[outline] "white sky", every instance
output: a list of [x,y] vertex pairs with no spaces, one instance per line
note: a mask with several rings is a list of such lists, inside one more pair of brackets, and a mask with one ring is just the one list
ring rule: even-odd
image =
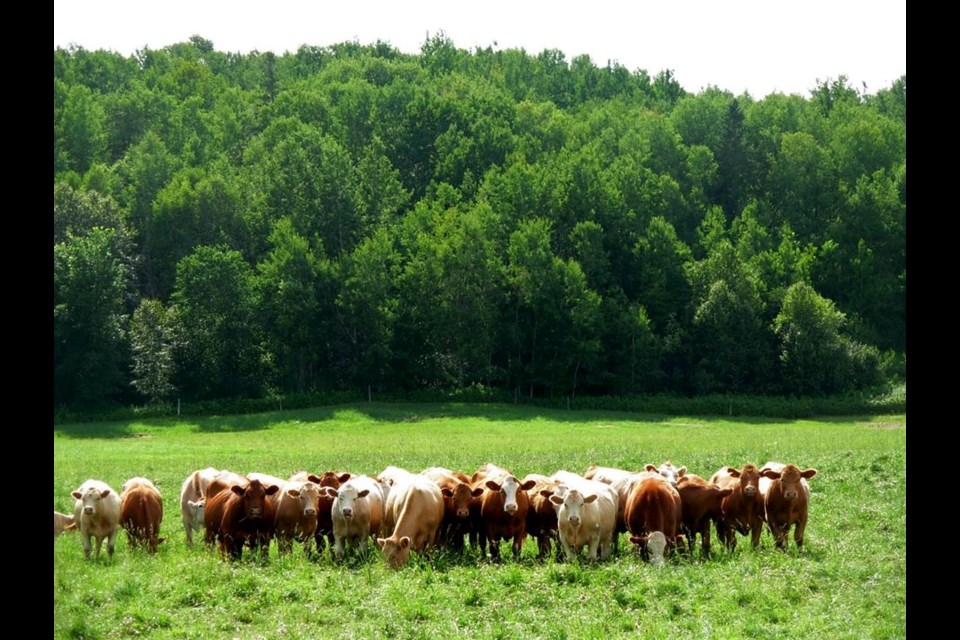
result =
[[294,53],[301,44],[324,46],[349,40],[368,45],[380,39],[407,53],[418,53],[427,35],[443,31],[459,49],[492,46],[496,49],[521,48],[534,55],[548,47],[564,51],[568,62],[584,52],[600,67],[613,59],[632,71],[642,67],[652,76],[664,69],[672,69],[679,84],[695,93],[709,85],[761,98],[774,91],[807,95],[816,82],[844,74],[855,88],[874,93],[906,73],[906,0],[636,0],[621,3],[607,0],[490,0],[468,3],[451,0],[339,0],[333,3],[326,0],[168,0],[148,3],[136,0],[54,0],[54,47],[75,44],[89,50],[106,49],[128,55],[141,48],[158,49],[199,35],[212,41],[217,51]]

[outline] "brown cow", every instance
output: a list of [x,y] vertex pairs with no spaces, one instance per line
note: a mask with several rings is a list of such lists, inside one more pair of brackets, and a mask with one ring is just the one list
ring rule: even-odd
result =
[[387,538],[377,538],[383,558],[391,568],[398,569],[407,562],[410,550],[425,551],[436,543],[444,512],[443,497],[438,485],[424,476],[407,473],[404,477],[394,478],[386,499],[382,529],[390,534]]
[[797,465],[769,462],[760,469],[760,492],[763,496],[766,519],[771,532],[774,537],[777,548],[786,550],[787,540],[791,526],[795,525],[794,538],[798,550],[802,549],[808,514],[810,491],[807,480],[817,475],[817,470],[812,468],[801,470]]
[[[558,538],[558,526],[557,511],[549,500],[561,483],[541,474],[528,474],[523,478],[522,483],[526,483],[532,479],[535,483],[528,494],[530,504],[527,512],[526,533],[537,540],[538,550],[538,559],[545,559],[550,554],[551,541]],[[558,546],[558,555],[561,550]]]
[[66,531],[75,531],[77,528],[74,516],[61,513],[54,511],[54,540],[61,534]]
[[482,495],[483,488],[471,488],[469,481],[465,482],[459,478],[467,476],[441,467],[431,467],[421,472],[422,475],[435,482],[439,487],[444,498],[444,515],[441,525],[440,538],[442,543],[457,551],[462,551],[464,544],[464,535],[468,535],[471,531],[470,506],[474,499]]
[[486,555],[486,542],[490,540],[490,555],[492,560],[500,561],[500,539],[512,539],[512,547],[515,560],[519,559],[526,534],[526,520],[529,507],[529,498],[527,494],[536,484],[536,480],[528,480],[521,483],[515,476],[505,469],[487,463],[475,472],[471,480],[471,485],[475,488],[485,488],[484,492],[480,498],[478,536],[481,558]]
[[631,534],[630,541],[639,546],[650,562],[656,566],[663,566],[665,554],[682,541],[682,537],[678,533],[682,510],[681,501],[678,491],[662,478],[647,478],[636,483],[628,498],[625,510],[625,517],[628,529]]
[[729,466],[723,467],[712,475],[710,482],[723,489],[733,489],[732,493],[724,498],[721,507],[723,516],[717,523],[718,538],[731,550],[735,549],[737,541],[737,533],[744,535],[750,532],[752,545],[755,549],[759,545],[764,515],[763,510],[763,500],[759,490],[760,473],[754,464],[746,464],[739,470]]
[[306,555],[311,555],[316,529],[321,489],[318,484],[309,481],[290,481],[285,483],[279,492],[274,494],[276,510],[274,525],[274,534],[277,539],[279,553],[286,553],[292,551],[293,540],[302,541]]
[[158,537],[159,529],[163,516],[163,507],[162,498],[157,488],[150,480],[140,477],[130,478],[123,486],[121,494],[121,512],[120,523],[126,532],[130,546],[135,548],[143,544],[149,553],[155,553],[159,544],[164,541],[166,537]]
[[221,491],[207,499],[205,510],[206,542],[211,543],[215,540],[219,542],[221,553],[237,560],[241,558],[243,545],[247,544],[254,551],[260,550],[262,557],[266,558],[274,529],[275,511],[272,501],[267,498],[280,490],[278,486],[272,485],[265,487],[257,480],[245,481],[241,484],[231,485],[229,489]]
[[720,489],[717,485],[707,482],[702,478],[693,474],[687,474],[679,479],[677,489],[681,499],[681,515],[682,525],[686,535],[688,550],[692,553],[698,532],[701,536],[702,544],[702,552],[705,557],[710,554],[710,534],[711,522],[716,523],[722,518],[722,505],[723,499],[732,493],[733,489]]

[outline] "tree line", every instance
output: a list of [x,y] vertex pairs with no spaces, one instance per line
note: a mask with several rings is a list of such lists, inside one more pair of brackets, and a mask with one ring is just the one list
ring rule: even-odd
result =
[[69,408],[343,389],[499,388],[534,397],[668,392],[818,395],[872,387],[904,372],[906,307],[906,76],[872,94],[851,88],[844,77],[817,82],[809,96],[773,94],[760,99],[711,87],[689,94],[668,70],[655,75],[556,51],[460,49],[442,34],[426,39],[419,54],[403,54],[385,43],[306,46],[288,54],[219,52],[202,37],[129,56],[74,47],[54,50],[54,403]]

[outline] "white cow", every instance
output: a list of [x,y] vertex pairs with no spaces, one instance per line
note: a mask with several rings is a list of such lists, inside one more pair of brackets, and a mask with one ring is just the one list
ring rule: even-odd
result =
[[85,557],[89,558],[92,549],[91,538],[96,538],[96,557],[99,557],[101,547],[104,539],[107,539],[107,553],[112,558],[115,546],[115,539],[119,528],[120,514],[120,496],[104,482],[97,480],[88,480],[71,494],[75,499],[74,519],[81,534]]
[[385,503],[383,483],[369,476],[355,476],[336,489],[329,487],[325,488],[327,495],[334,498],[331,515],[335,542],[334,555],[340,561],[344,556],[345,544],[358,548],[361,554],[367,554],[369,537],[378,534],[382,522]]
[[180,504],[187,545],[193,545],[193,530],[201,530],[204,526],[204,510],[207,488],[212,480],[220,473],[217,469],[209,467],[205,469],[195,471],[186,478],[181,489]]
[[54,538],[56,538],[65,531],[72,531],[76,530],[76,526],[74,516],[61,513],[54,511]]
[[562,483],[549,499],[557,511],[559,541],[569,561],[576,558],[583,546],[589,545],[588,557],[592,560],[601,559],[608,559],[616,535],[617,515],[619,501],[616,491],[608,484],[587,479],[567,471],[558,471],[551,478]]

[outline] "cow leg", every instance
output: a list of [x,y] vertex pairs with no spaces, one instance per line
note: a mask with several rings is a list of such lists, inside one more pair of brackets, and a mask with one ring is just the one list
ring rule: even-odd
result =
[[762,521],[759,517],[755,518],[750,527],[751,531],[751,540],[753,548],[758,548],[760,544],[762,531]]
[[521,555],[522,549],[522,545],[525,537],[525,533],[515,534],[513,541],[513,553],[515,561],[519,561]]
[[598,551],[600,543],[600,538],[599,533],[591,537],[589,545],[588,554],[588,559],[592,561],[598,560]]
[[785,549],[787,531],[786,533],[782,525],[772,522],[768,522],[769,528],[774,539],[776,548],[781,549]]
[[[711,545],[710,534],[710,521],[706,520],[704,524],[702,525],[700,533],[701,537],[702,553],[703,557],[709,557]],[[691,545],[691,554],[692,552],[692,543]]]
[[[111,533],[107,539],[107,551],[108,557],[112,558],[114,554],[115,546],[115,541],[117,534],[117,528]],[[98,554],[99,552],[99,544],[98,546]]]
[[798,551],[802,549],[804,539],[804,535],[806,523],[806,518],[800,518],[796,523],[794,533],[794,538]]
[[341,536],[335,536],[334,550],[333,551],[335,559],[339,561],[343,560],[344,554],[344,538]]
[[99,536],[94,536],[95,540],[95,558],[99,558],[100,554],[101,548],[104,538]]

